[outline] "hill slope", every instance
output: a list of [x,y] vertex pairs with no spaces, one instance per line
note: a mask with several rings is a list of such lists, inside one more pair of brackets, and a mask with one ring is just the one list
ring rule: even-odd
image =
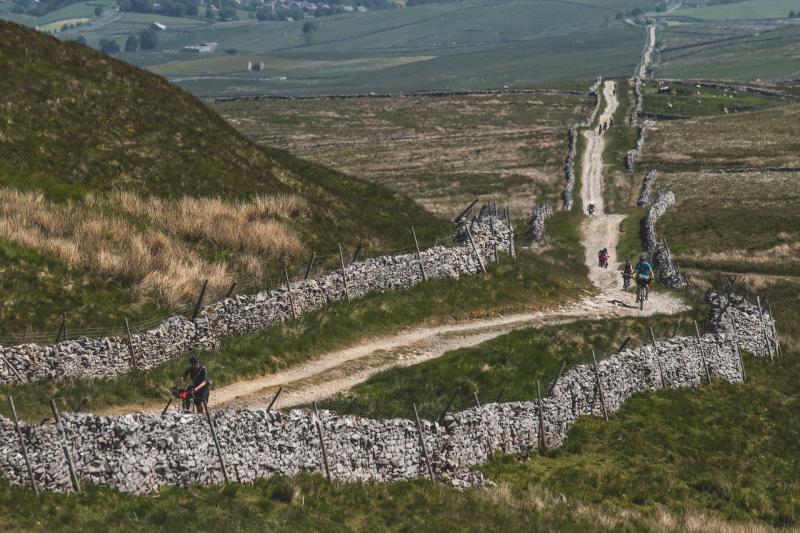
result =
[[[263,285],[281,270],[277,259],[304,261],[311,250],[332,255],[339,240],[351,248],[362,239],[373,250],[408,248],[412,224],[423,242],[442,235],[446,227],[408,199],[376,186],[294,158],[283,151],[255,146],[195,98],[161,78],[73,43],[64,43],[13,23],[0,22],[0,92],[3,119],[0,123],[0,252],[5,260],[1,327],[5,332],[53,324],[68,302],[78,324],[120,323],[124,314],[150,316],[156,307],[175,306],[190,299],[205,278],[210,280],[212,294],[222,294],[234,280],[242,287]],[[98,296],[114,302],[113,310],[96,301]]]

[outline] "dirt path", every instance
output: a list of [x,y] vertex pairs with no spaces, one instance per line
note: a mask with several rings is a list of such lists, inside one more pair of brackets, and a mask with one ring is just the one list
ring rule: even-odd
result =
[[[212,405],[216,408],[225,407],[258,409],[266,407],[279,386],[285,389],[276,403],[276,408],[290,407],[319,400],[348,389],[364,381],[374,374],[396,366],[408,366],[439,357],[452,350],[473,346],[520,328],[561,324],[582,319],[596,319],[626,316],[641,316],[679,312],[687,308],[677,299],[667,294],[652,293],[643,313],[639,311],[632,292],[622,292],[616,250],[620,235],[619,227],[625,215],[605,214],[603,198],[603,153],[605,145],[603,134],[585,130],[586,148],[583,161],[581,197],[585,206],[592,202],[597,206],[596,214],[587,218],[584,225],[585,260],[590,272],[590,279],[599,290],[598,295],[585,295],[569,306],[537,312],[430,327],[419,327],[377,339],[365,340],[355,346],[326,353],[301,365],[272,374],[217,387],[212,394]],[[606,81],[603,88],[605,103],[600,122],[607,122],[618,107],[613,81]],[[133,411],[159,412],[164,404],[119,406],[102,412],[107,415],[128,413]],[[596,266],[596,252],[606,246],[611,254],[610,267],[604,270]]]
[[[586,144],[582,162],[581,195],[583,205],[587,206],[591,203],[595,205],[595,215],[588,216],[584,226],[585,263],[589,269],[591,282],[602,291],[601,299],[608,301],[618,298],[630,300],[629,305],[635,305],[635,299],[631,293],[621,293],[622,281],[620,273],[623,258],[618,257],[617,249],[620,235],[620,226],[626,215],[609,214],[605,212],[603,194],[604,190],[603,161],[603,153],[605,145],[603,135],[592,129],[583,131]],[[645,305],[646,310],[659,313],[675,313],[686,308],[678,299],[669,294],[653,292]],[[602,90],[607,105],[600,119],[600,124],[608,121],[619,105],[615,92],[615,81],[606,81]],[[603,248],[607,248],[609,252],[609,268],[598,268],[597,252]]]
[[656,24],[652,24],[648,26],[646,46],[642,56],[642,61],[639,67],[638,77],[642,79],[646,78],[646,71],[648,66],[651,62],[656,40]]

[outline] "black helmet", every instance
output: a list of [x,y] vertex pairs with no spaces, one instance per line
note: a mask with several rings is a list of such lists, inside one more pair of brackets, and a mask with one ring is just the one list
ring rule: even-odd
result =
[[191,365],[198,364],[200,361],[196,354],[192,354],[189,361]]

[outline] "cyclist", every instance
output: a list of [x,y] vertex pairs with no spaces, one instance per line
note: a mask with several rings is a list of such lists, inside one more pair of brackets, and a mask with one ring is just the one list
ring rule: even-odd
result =
[[598,251],[598,256],[599,266],[605,268],[609,267],[608,266],[609,254],[607,248],[603,248],[599,253]]
[[[653,269],[651,264],[647,261],[647,257],[644,254],[640,256],[639,261],[634,268],[636,272],[636,277],[637,285],[644,287],[645,291],[645,300],[647,300],[649,295],[649,285],[653,275]],[[637,302],[639,301],[637,292]]]
[[630,259],[627,259],[624,265],[622,274],[623,280],[623,288],[626,289],[630,287],[634,272],[634,269],[630,262]]
[[588,214],[593,214],[595,210],[595,205],[592,203],[590,203],[587,208]]
[[198,357],[193,354],[190,358],[190,365],[176,382],[176,387],[188,378],[192,379],[192,384],[187,387],[187,392],[193,397],[197,410],[198,414],[204,414],[205,412],[209,397],[209,390],[208,371],[206,366],[202,364]]

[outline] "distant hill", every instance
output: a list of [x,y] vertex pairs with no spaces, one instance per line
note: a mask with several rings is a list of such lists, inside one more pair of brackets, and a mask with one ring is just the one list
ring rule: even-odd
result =
[[[157,76],[74,43],[67,43],[12,23],[0,22],[0,197],[0,260],[4,264],[0,284],[3,294],[0,332],[53,323],[62,310],[69,309],[78,321],[119,323],[122,313],[147,315],[154,307],[173,306],[191,299],[204,279],[209,278],[213,296],[222,294],[234,280],[242,290],[266,284],[280,271],[278,259],[300,264],[311,250],[331,255],[340,240],[350,252],[362,240],[370,250],[408,248],[412,224],[423,241],[442,235],[446,227],[408,199],[377,186],[298,159],[283,151],[255,146],[194,97]],[[112,310],[95,300],[114,301]]]

